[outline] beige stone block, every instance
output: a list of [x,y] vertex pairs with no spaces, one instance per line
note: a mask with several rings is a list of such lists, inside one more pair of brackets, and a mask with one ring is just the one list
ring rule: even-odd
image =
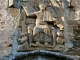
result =
[[65,40],[61,37],[57,37],[57,40],[56,38],[57,43],[61,44],[65,43]]
[[57,24],[57,25],[60,29],[61,30],[65,29],[63,28],[65,27],[61,24]]
[[13,0],[7,0],[9,1],[8,5],[9,3],[9,7],[13,5]]
[[27,36],[24,36],[20,39],[19,37],[18,42],[20,44],[24,44],[27,40],[28,39]]
[[18,46],[17,51],[19,52],[24,51],[22,52],[27,51],[28,48],[29,50],[29,46],[27,42],[23,44]]
[[59,30],[57,30],[57,34],[59,37],[63,37],[63,33]]

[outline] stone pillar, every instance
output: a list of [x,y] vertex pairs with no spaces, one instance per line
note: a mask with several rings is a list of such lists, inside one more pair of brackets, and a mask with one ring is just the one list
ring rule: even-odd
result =
[[[70,45],[70,47],[72,47],[72,44],[70,43],[70,41],[73,42],[73,44],[74,46],[73,47],[76,45],[78,46],[80,45],[78,44],[79,43],[79,40],[75,41],[74,37],[75,39],[74,28],[80,29],[78,28],[79,24],[78,21],[80,21],[80,8],[79,5],[80,5],[80,1],[79,0],[76,1],[74,0],[71,1],[70,5],[69,5],[69,1],[68,0],[63,1],[64,2],[64,17],[66,18],[64,19],[64,28],[65,30],[64,30],[65,39],[66,39],[66,41],[68,41]],[[77,42],[78,41],[78,43]],[[75,41],[75,42],[74,41]]]
[[[74,18],[74,14],[73,10],[72,12],[73,8],[69,8],[69,2],[70,1],[67,0],[63,1],[64,5],[64,36],[66,41],[65,46],[67,51],[68,49],[73,47],[73,45],[71,41],[72,39],[70,38],[72,38],[71,34],[73,34],[73,30],[72,26],[69,26],[67,22],[69,22],[69,20],[73,20]],[[69,37],[70,34],[71,37]]]

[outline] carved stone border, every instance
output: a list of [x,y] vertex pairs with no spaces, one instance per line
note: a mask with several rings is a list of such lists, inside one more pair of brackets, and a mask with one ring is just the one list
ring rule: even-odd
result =
[[20,60],[24,58],[27,58],[29,56],[37,55],[41,55],[44,56],[42,55],[46,56],[50,56],[58,59],[65,60],[76,60],[70,57],[68,57],[59,53],[47,51],[45,50],[35,50],[37,51],[33,51],[24,53],[18,54],[9,58],[9,60]]

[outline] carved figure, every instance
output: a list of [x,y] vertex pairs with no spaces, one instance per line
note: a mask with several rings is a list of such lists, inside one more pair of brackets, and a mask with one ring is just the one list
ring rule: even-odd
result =
[[[56,35],[56,31],[54,27],[50,25],[49,26],[47,22],[57,21],[56,20],[53,16],[52,18],[52,15],[47,11],[46,10],[46,5],[44,3],[40,3],[39,5],[40,11],[29,14],[28,16],[32,16],[36,15],[37,17],[36,21],[36,25],[33,30],[33,33],[34,39],[32,40],[32,44],[30,45],[36,46],[40,46],[53,47],[54,44],[55,46]],[[34,41],[36,43],[33,44]],[[52,44],[52,42],[53,42],[53,43]]]

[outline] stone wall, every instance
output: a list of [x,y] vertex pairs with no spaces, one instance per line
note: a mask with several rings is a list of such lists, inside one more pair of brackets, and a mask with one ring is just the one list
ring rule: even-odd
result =
[[[8,0],[0,0],[0,59],[3,60],[5,60],[2,58],[6,57],[4,58],[9,57],[13,54],[13,48],[12,47],[13,41],[14,33],[18,24],[17,21],[18,23],[19,17],[19,9],[17,9],[13,8],[13,10],[9,9],[8,8]],[[80,16],[79,18],[80,14],[80,5],[79,7],[80,3],[79,5],[80,1],[80,0],[75,1],[77,0],[72,0],[72,4],[71,2],[72,6],[73,7],[70,7],[68,1],[67,0],[63,1],[64,7],[64,13],[63,11],[64,15],[64,21],[63,19],[64,23],[64,32],[65,38],[69,43],[69,41],[73,42],[73,46],[76,47],[74,48],[72,48],[72,51],[74,51],[69,53],[70,55],[70,53],[73,54],[74,53],[74,55],[78,55],[73,52],[75,51],[78,51],[78,53],[80,52],[78,50],[80,49],[74,49],[77,48],[79,48],[79,44],[80,46],[79,41],[79,40],[74,39],[75,37],[74,36],[74,32],[76,32],[72,29],[75,28],[77,26],[78,27],[79,26],[78,23],[79,25],[78,20],[80,20]],[[16,13],[17,11],[17,15]],[[79,55],[80,55],[80,54],[77,54]],[[10,14],[11,13],[13,14]],[[78,46],[75,46],[76,45]]]
[[0,0],[0,59],[6,56],[8,56],[12,54],[12,41],[13,31],[14,33],[13,29],[14,23],[13,24],[14,20],[13,18],[10,14],[10,12],[9,14],[7,10],[8,8],[8,0]]

